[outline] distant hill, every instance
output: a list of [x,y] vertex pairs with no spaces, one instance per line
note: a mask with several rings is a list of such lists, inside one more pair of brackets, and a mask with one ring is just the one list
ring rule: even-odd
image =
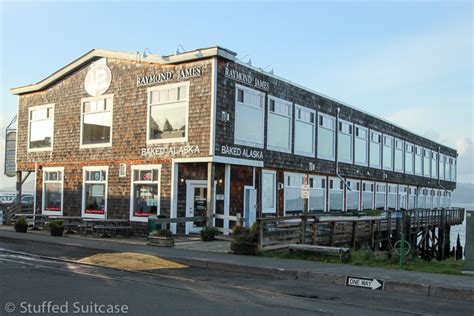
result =
[[474,204],[474,184],[470,183],[457,183],[457,185],[456,189],[452,194],[451,204]]

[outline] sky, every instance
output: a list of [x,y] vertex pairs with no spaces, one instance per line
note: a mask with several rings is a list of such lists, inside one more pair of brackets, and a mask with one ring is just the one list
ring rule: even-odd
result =
[[[237,52],[238,58],[268,70],[273,69],[275,74],[393,122],[398,125],[458,150],[458,182],[474,183],[473,76],[473,1],[324,1],[220,2],[85,2],[7,2],[0,0],[1,39],[0,62],[1,69],[0,88],[1,97],[0,142],[2,150],[1,164],[3,168],[4,129],[16,112],[16,97],[9,92],[9,88],[36,83],[93,48],[138,52],[148,49],[154,54],[164,55],[173,54],[180,45],[187,50],[218,45]],[[2,177],[0,187],[14,185],[14,179]]]

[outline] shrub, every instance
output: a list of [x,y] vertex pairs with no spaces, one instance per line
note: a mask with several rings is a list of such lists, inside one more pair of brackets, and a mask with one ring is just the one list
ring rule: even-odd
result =
[[153,230],[149,235],[149,236],[156,237],[161,237],[172,238],[173,236],[172,232],[168,230],[164,229],[159,229],[161,230]]
[[21,216],[15,221],[14,228],[16,232],[19,232],[25,233],[27,232],[28,224],[25,218],[26,217]]
[[62,236],[64,230],[63,221],[59,219],[53,219],[49,224],[50,232],[51,236]]
[[241,225],[236,225],[233,230],[231,249],[234,253],[240,254],[251,255],[256,255],[258,248],[258,227],[255,223],[250,229],[242,227]]
[[200,232],[200,234],[202,241],[211,241],[215,240],[215,237],[219,232],[216,228],[212,227],[204,227]]

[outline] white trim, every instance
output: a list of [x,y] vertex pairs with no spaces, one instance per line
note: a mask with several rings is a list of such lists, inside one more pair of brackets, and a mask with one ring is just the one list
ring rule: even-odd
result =
[[[317,138],[318,136],[317,143],[318,147],[316,151],[317,151],[317,158],[320,159],[326,160],[335,161],[336,151],[336,135],[337,129],[336,122],[336,118],[330,115],[321,112],[317,112]],[[333,151],[333,156],[331,157],[325,157],[321,156],[319,148],[320,147],[319,136],[319,129],[322,128],[329,130],[331,130],[329,128],[322,126],[321,127],[319,121],[321,117],[325,118],[324,117],[328,118],[332,120],[334,124],[334,128],[332,129],[333,133],[333,143],[332,147]]]
[[[361,125],[354,124],[353,131],[354,146],[353,151],[354,164],[360,166],[368,167],[369,165],[369,153],[370,135],[369,128],[361,126]],[[360,139],[365,140],[366,144],[365,153],[366,161],[367,162],[363,163],[356,161],[356,139]],[[356,135],[356,129],[363,130],[367,133],[366,138],[361,137]]]
[[[134,216],[134,184],[138,182],[142,184],[156,184],[157,186],[158,197],[157,206],[157,214],[150,216],[155,216],[160,215],[161,211],[161,176],[162,164],[154,164],[152,165],[130,165],[130,183],[131,181],[130,190],[130,202],[129,217],[130,221],[141,222],[148,222],[148,217],[142,217]],[[155,181],[144,181],[134,180],[134,170],[152,170],[152,174],[154,169],[158,169],[158,179]]]
[[[191,187],[201,187],[206,189],[207,191],[208,185],[208,180],[186,180],[186,194],[185,213],[185,217],[188,217],[188,209],[191,195],[189,193]],[[185,233],[186,235],[190,233],[196,233],[198,232],[202,229],[193,227],[193,222],[186,222],[185,225]],[[214,205],[213,209],[215,210],[215,193],[213,196],[213,205]],[[216,181],[214,181],[214,191],[216,186]],[[193,215],[191,216],[194,216],[194,206],[192,206],[193,208]],[[207,196],[206,194],[206,198],[207,200]],[[213,216],[215,213],[214,211]]]
[[375,182],[374,193],[374,208],[377,209],[377,193],[382,194],[382,192],[378,192],[377,190],[377,186],[379,185],[383,185],[384,186],[383,197],[383,210],[386,210],[387,208],[387,192],[388,184],[384,182]]
[[[81,212],[81,216],[85,218],[96,218],[100,219],[107,218],[108,191],[108,186],[109,166],[85,166],[83,168],[82,195]],[[105,171],[106,173],[104,199],[104,214],[89,214],[85,213],[85,193],[86,195],[85,188],[86,182],[85,178],[86,174],[86,171]],[[103,181],[99,181],[95,183],[103,183]],[[95,181],[88,181],[88,183],[93,182]]]
[[[293,103],[291,102],[268,94],[267,101],[266,113],[267,117],[267,127],[266,136],[267,134],[266,149],[268,150],[286,153],[291,153],[293,144],[292,139],[293,117]],[[282,147],[274,145],[269,145],[269,135],[275,134],[269,130],[269,120],[272,115],[282,117],[288,119],[289,126],[288,127],[288,147]],[[274,101],[276,103],[281,103],[285,106],[288,106],[289,111],[289,115],[285,115],[283,114],[270,111],[270,101]]]
[[[341,179],[337,177],[328,176],[327,181],[327,205],[327,211],[330,212],[331,210],[331,191],[337,191],[342,193],[342,197],[341,202],[342,202],[340,211],[344,211],[345,209],[345,197],[344,192],[345,188],[344,184],[342,189],[340,188],[343,183]],[[330,188],[330,184],[331,180],[335,180],[333,181],[338,184],[338,188]]]
[[238,158],[233,158],[222,156],[215,156],[210,160],[213,162],[228,164],[238,165],[256,167],[264,167],[264,162],[262,161],[253,160],[249,160]]
[[[55,127],[54,129],[55,121],[55,106],[54,102],[49,104],[45,104],[36,106],[29,107],[28,110],[28,116],[27,120],[28,124],[27,145],[27,152],[34,152],[53,151],[54,143],[54,137]],[[45,108],[50,108],[48,107],[52,107],[52,118],[48,118],[48,120],[52,120],[53,122],[53,127],[51,141],[51,146],[49,147],[34,148],[30,148],[30,143],[31,121],[31,112],[37,110],[39,110]],[[18,131],[19,124],[18,123],[19,118],[17,115],[17,133]]]
[[[262,213],[276,213],[277,211],[277,203],[278,185],[277,172],[274,170],[262,169],[262,186],[261,190],[262,208]],[[270,208],[264,209],[263,202],[263,196],[264,192],[263,185],[263,176],[265,173],[268,174],[272,174],[274,177],[274,195],[273,208]]]
[[[177,205],[178,189],[179,169],[179,165],[176,161],[176,159],[172,159],[171,166],[172,164],[171,175],[171,184],[170,205],[170,218],[177,218]],[[176,234],[177,230],[177,224],[175,223],[171,223],[170,228],[173,233]]]
[[[393,163],[394,171],[400,173],[404,173],[405,169],[405,143],[402,139],[396,138],[394,138],[394,149],[393,147],[394,155],[394,159]],[[402,154],[401,169],[397,169],[395,165],[396,159],[396,155],[395,155],[397,151],[401,151],[396,147],[397,142],[401,142],[402,146],[401,153]]]
[[[234,144],[264,149],[265,139],[265,100],[265,93],[236,83],[235,86],[235,97],[234,104],[235,102],[234,111]],[[239,104],[253,109],[260,110],[262,114],[262,118],[261,143],[251,142],[252,141],[241,140],[236,138],[237,117],[236,115],[237,111],[237,107]],[[241,89],[257,95],[261,97],[261,106],[258,108],[252,105],[239,102],[238,99],[238,89]]]
[[216,139],[215,131],[217,122],[216,119],[217,101],[216,103],[217,97],[217,58],[214,57],[212,60],[212,64],[211,87],[211,107],[210,140],[209,155],[212,156],[215,154],[215,137]]
[[[147,95],[147,114],[146,137],[146,144],[148,145],[170,143],[185,143],[188,141],[189,131],[189,106],[190,102],[189,98],[190,94],[190,81],[183,81],[181,82],[158,85],[148,87],[146,91]],[[164,90],[181,87],[182,86],[186,86],[186,93],[187,91],[186,101],[175,101],[165,105],[170,106],[177,105],[182,106],[184,105],[186,109],[185,118],[186,125],[185,128],[185,137],[174,138],[154,139],[150,139],[151,108],[150,99],[151,92]],[[152,106],[163,106],[163,104],[155,104]]]
[[[316,153],[316,126],[318,118],[316,110],[297,104],[295,104],[295,109],[293,114],[294,120],[294,140],[293,142],[294,154],[307,157],[314,158]],[[313,132],[312,133],[312,149],[311,153],[309,152],[302,151],[298,150],[296,150],[295,145],[296,139],[299,137],[296,133],[296,126],[298,122],[299,122],[303,124],[308,124],[312,125]],[[297,114],[300,109],[303,111],[306,111],[310,113],[314,114],[314,119],[313,123],[304,121],[298,118]]]
[[[423,176],[423,147],[418,145],[415,145],[414,152],[414,174],[418,176]],[[420,167],[420,171],[418,172],[417,173],[416,166],[417,157],[421,157]],[[418,154],[419,150],[422,153]]]
[[[382,169],[382,160],[383,152],[382,154],[383,146],[383,140],[382,133],[371,129],[369,129],[369,167],[371,168],[378,169]],[[379,165],[376,165],[372,164],[371,157],[371,148],[370,148],[372,143],[380,145],[379,146]],[[381,140],[378,142],[376,142],[372,140],[372,136],[373,134],[377,136]]]
[[[59,216],[63,215],[64,211],[64,167],[43,167],[42,184],[42,198],[41,213],[44,215],[59,215]],[[53,211],[49,211],[45,209],[45,173],[48,172],[55,172],[60,171],[61,173],[61,179],[57,181],[52,181],[50,182],[61,183],[61,209],[59,212]],[[35,178],[35,182],[36,184],[36,180]],[[36,179],[36,174],[35,177]]]
[[[112,147],[113,125],[113,112],[114,94],[109,94],[105,95],[91,97],[83,98],[82,97],[80,106],[81,108],[80,131],[80,149],[97,148],[103,148]],[[110,110],[103,111],[99,111],[96,113],[103,113],[110,112],[111,118],[110,135],[110,139],[108,143],[84,144],[83,143],[84,115],[87,113],[84,113],[84,103],[87,102],[102,100],[106,100],[111,100]],[[108,105],[108,101],[106,104]]]
[[[404,173],[413,175],[414,174],[415,164],[415,158],[414,160],[415,154],[415,145],[411,143],[405,141],[404,144]],[[407,173],[407,160],[406,158],[407,154],[410,154],[411,156],[411,163],[412,168]],[[407,151],[407,147],[409,147],[410,145],[412,149],[411,153],[409,153]]]
[[[361,207],[361,210],[364,210],[364,193],[372,193],[371,204],[370,210],[375,208],[375,199],[376,187],[376,183],[373,181],[366,181],[362,180],[361,188],[360,193],[361,191],[361,199],[360,203]],[[364,185],[371,185],[373,186],[373,190],[371,191],[364,190]]]
[[[345,180],[347,184],[347,185],[351,187],[350,191],[345,185],[344,188],[346,192],[345,196],[344,211],[348,211],[348,194],[352,193],[357,192],[357,202],[358,200],[357,207],[357,211],[361,211],[361,197],[362,187],[361,180],[357,179],[353,179],[347,178]],[[353,188],[351,184],[355,184],[355,188]],[[357,189],[357,186],[359,186],[359,189]]]
[[[341,144],[340,139],[341,134],[346,135],[350,135],[350,160],[346,160],[341,158],[342,157],[338,157],[338,161],[344,163],[353,164],[354,160],[354,124],[348,121],[342,119],[338,119],[338,125],[340,124],[344,125],[344,124],[349,126],[349,128],[352,132],[351,133],[347,133],[339,130],[339,126],[336,126],[336,131],[338,134],[338,146]],[[341,151],[338,147],[337,152],[338,156]]]
[[[394,171],[394,165],[395,147],[395,138],[392,136],[386,134],[382,134],[382,168],[383,170]],[[391,150],[391,168],[388,168],[384,166],[385,161],[384,157],[385,159],[384,151],[385,147],[390,148]],[[391,146],[387,146],[385,143],[385,138],[390,139],[391,141]]]
[[[224,235],[228,235],[229,226],[230,214],[230,192],[231,170],[231,165],[227,164],[225,165],[224,186],[224,216],[223,221]],[[220,218],[217,215],[220,215],[216,213],[216,218]],[[245,188],[244,191],[245,193]]]

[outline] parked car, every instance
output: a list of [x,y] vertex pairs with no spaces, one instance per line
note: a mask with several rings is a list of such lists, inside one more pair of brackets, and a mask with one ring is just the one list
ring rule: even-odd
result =
[[34,202],[34,196],[32,195],[23,195],[21,201],[21,203],[26,204],[33,204]]

